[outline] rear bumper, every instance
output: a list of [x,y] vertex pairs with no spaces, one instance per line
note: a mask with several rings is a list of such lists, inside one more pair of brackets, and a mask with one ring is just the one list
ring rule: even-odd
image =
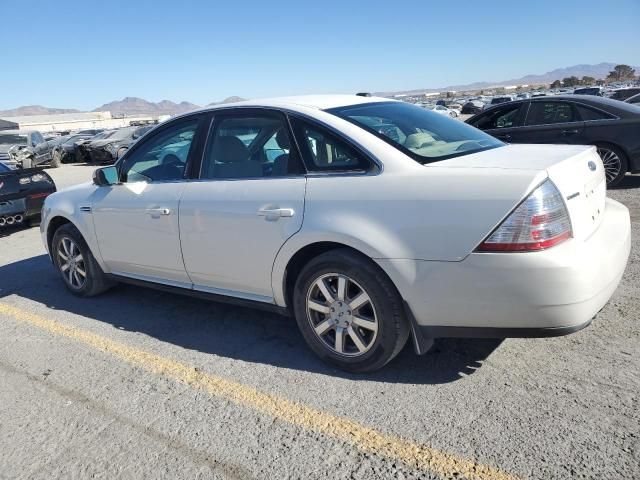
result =
[[587,240],[569,240],[563,244],[545,251],[525,253],[472,253],[461,262],[440,262],[405,260],[378,260],[379,264],[389,273],[405,300],[407,308],[413,318],[414,333],[418,330],[426,338],[449,337],[532,337],[564,335],[584,328],[607,302],[617,287],[624,272],[630,250],[630,220],[627,208],[618,202],[607,199],[604,217],[600,226]]

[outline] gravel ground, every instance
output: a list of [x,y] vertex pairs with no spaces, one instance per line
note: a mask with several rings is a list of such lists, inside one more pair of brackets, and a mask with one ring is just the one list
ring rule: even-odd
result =
[[[640,477],[640,326],[640,248],[640,176],[634,176],[609,195],[630,207],[634,234],[631,258],[622,283],[611,301],[589,328],[570,336],[550,339],[440,340],[427,355],[417,358],[409,347],[383,371],[366,375],[348,375],[324,365],[308,351],[291,318],[123,285],[90,301],[68,295],[44,253],[37,228],[0,232],[0,413],[0,478],[307,478],[459,478],[445,470],[424,469],[372,447],[372,439],[348,439],[355,422],[387,435],[496,468],[492,473],[477,473],[477,478],[631,479]],[[288,408],[286,400],[341,419],[315,427],[257,409],[257,401],[237,402],[231,393],[222,396],[174,378],[143,363],[107,352],[86,340],[89,334],[195,368],[246,389],[272,395],[273,408]],[[92,168],[70,165],[49,171],[61,188],[90,178]],[[58,334],[41,326],[50,321],[81,334]]]

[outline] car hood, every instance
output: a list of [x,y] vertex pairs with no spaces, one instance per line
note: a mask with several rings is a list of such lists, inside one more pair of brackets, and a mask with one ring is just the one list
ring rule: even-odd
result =
[[554,165],[571,157],[585,153],[595,148],[591,146],[573,145],[518,144],[514,144],[466,155],[424,165],[428,168],[448,167],[471,168],[492,168],[512,170],[545,170]]

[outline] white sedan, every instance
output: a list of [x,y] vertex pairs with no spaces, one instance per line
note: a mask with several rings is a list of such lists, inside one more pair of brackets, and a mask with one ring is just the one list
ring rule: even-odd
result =
[[189,113],[161,124],[139,140],[115,165],[97,170],[92,182],[49,195],[43,208],[42,237],[57,270],[71,293],[89,298],[121,281],[270,309],[293,315],[307,343],[320,357],[352,372],[379,369],[399,353],[410,336],[416,353],[424,353],[437,337],[531,337],[564,335],[586,327],[615,291],[625,268],[630,248],[630,218],[626,207],[606,197],[604,167],[593,146],[507,145],[468,125],[410,104],[380,98],[351,96],[311,96],[228,104]]

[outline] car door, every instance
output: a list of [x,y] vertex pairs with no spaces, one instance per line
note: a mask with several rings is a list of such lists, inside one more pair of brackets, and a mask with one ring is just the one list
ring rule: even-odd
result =
[[565,100],[545,99],[531,102],[521,134],[525,143],[560,144],[579,144],[584,143],[584,123],[581,119],[573,103]]
[[179,232],[179,203],[186,184],[187,168],[198,154],[200,137],[206,129],[207,114],[191,116],[168,123],[129,151],[118,163],[120,184],[100,187],[96,192],[91,205],[96,235],[102,259],[112,273],[134,278],[190,288],[191,284],[182,259]]
[[525,110],[526,102],[514,102],[499,107],[493,108],[483,113],[469,123],[474,126],[499,139],[508,143],[519,143],[520,131]]
[[201,164],[199,179],[186,185],[180,206],[180,233],[185,266],[196,290],[267,302],[273,302],[271,275],[275,257],[284,243],[302,227],[306,179],[298,151],[293,145],[286,116],[278,111],[264,109],[236,109],[216,112]]
[[34,166],[47,162],[50,158],[48,157],[49,149],[48,143],[40,133],[36,131],[34,131],[31,136],[32,147],[34,152]]

